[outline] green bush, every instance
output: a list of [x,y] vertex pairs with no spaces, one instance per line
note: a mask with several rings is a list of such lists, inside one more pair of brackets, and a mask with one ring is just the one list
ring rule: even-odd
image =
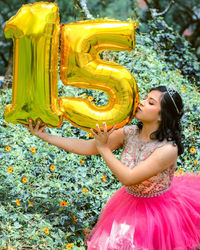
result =
[[[32,249],[66,249],[68,243],[74,243],[73,249],[85,249],[84,240],[85,232],[93,227],[104,204],[109,198],[121,185],[99,156],[80,156],[72,154],[48,144],[31,135],[27,129],[20,125],[9,124],[4,121],[4,110],[7,104],[11,102],[11,90],[2,91],[0,103],[0,157],[1,161],[0,176],[0,245],[6,249],[10,246],[16,249],[32,247]],[[190,82],[189,77],[183,75],[179,68],[171,67],[171,63],[166,62],[165,52],[158,54],[154,48],[151,36],[136,34],[136,49],[131,52],[105,52],[101,55],[104,59],[117,62],[132,72],[138,84],[141,98],[153,85],[172,85],[181,93],[185,106],[185,113],[182,121],[185,137],[184,141],[185,149],[184,154],[178,159],[177,170],[190,171],[200,171],[199,142],[199,99],[200,95],[195,84]],[[107,96],[97,91],[78,89],[66,87],[59,81],[59,96],[68,95],[80,96],[86,94],[85,98],[90,95],[94,97],[94,102],[99,105],[107,103]],[[55,129],[48,129],[50,133],[62,136],[89,139],[88,134],[65,121],[62,127]],[[121,150],[116,150],[115,154],[119,159]]]
[[164,61],[168,63],[168,67],[172,70],[175,68],[179,69],[183,75],[196,84],[199,89],[200,85],[200,64],[197,58],[194,53],[194,49],[192,48],[190,43],[187,41],[170,27],[169,27],[162,17],[149,21],[147,27],[145,28],[146,24],[141,24],[139,27],[140,31],[144,31],[144,35],[149,37],[151,40],[140,40],[144,45],[153,47],[159,57],[161,53]]

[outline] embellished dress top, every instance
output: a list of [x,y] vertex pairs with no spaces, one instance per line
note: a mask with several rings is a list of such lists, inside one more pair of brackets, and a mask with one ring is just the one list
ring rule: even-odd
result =
[[[124,129],[125,138],[124,141],[123,152],[121,156],[121,162],[129,168],[133,168],[141,162],[145,160],[150,156],[153,151],[162,146],[168,143],[173,143],[166,140],[166,139],[161,142],[157,140],[142,141],[140,138],[139,128],[134,125],[129,126],[125,126]],[[176,167],[176,164],[157,174],[157,175],[150,178],[146,180],[141,183],[131,186],[126,186],[126,190],[128,193],[138,197],[151,197],[156,196],[165,192],[169,190],[171,185]]]

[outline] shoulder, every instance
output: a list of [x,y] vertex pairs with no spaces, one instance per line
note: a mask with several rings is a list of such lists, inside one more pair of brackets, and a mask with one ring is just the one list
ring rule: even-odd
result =
[[156,151],[161,153],[161,152],[163,153],[176,155],[177,157],[178,149],[177,145],[172,142],[168,142],[163,145],[157,148]]
[[138,125],[127,125],[123,127],[123,130],[124,136],[134,135],[138,133],[139,129],[137,126]]
[[109,147],[111,150],[119,149],[118,148],[122,147],[124,139],[124,135],[123,128],[120,128],[115,130],[110,134],[108,141]]
[[109,143],[111,150],[116,149],[123,146],[125,142],[126,142],[128,138],[132,138],[137,132],[138,127],[135,125],[127,125],[123,127],[115,130],[113,132],[110,136],[109,139]]
[[161,151],[165,152],[178,154],[178,147],[174,141],[168,141],[165,137],[165,139],[161,141],[157,140],[155,140],[155,150],[157,150],[157,152],[163,152]]

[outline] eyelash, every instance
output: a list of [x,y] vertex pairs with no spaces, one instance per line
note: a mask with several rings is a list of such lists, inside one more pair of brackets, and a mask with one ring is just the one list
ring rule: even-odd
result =
[[[149,103],[150,105],[154,105],[154,103],[150,102]],[[145,96],[145,101],[148,97],[149,96]]]

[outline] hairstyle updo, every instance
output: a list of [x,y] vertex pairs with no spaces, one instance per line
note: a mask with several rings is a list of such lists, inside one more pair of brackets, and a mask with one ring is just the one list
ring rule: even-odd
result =
[[[181,141],[184,137],[182,134],[182,128],[180,122],[181,117],[182,117],[184,112],[183,107],[184,106],[182,100],[181,96],[177,92],[173,90],[173,91],[169,93],[166,86],[160,86],[156,87],[153,87],[150,91],[156,90],[162,92],[163,94],[161,98],[161,108],[160,112],[161,120],[160,125],[157,131],[156,131],[151,134],[151,138],[153,139],[152,137],[157,140],[162,141],[167,138],[167,141],[172,141],[177,145],[178,149],[178,155],[180,155],[183,153],[184,149],[183,145]],[[138,126],[141,130],[143,124],[139,121]]]

